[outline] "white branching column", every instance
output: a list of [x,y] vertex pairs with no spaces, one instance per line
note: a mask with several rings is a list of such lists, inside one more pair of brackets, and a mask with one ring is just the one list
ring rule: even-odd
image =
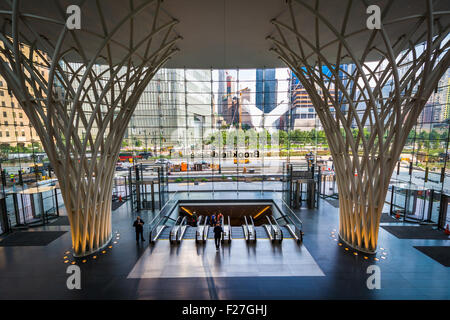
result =
[[[107,1],[80,1],[81,15],[81,29],[67,30],[64,1],[21,1],[15,0],[3,2],[0,12],[2,22],[0,53],[2,57],[0,71],[6,80],[9,88],[16,97],[36,130],[57,176],[70,222],[74,255],[82,256],[95,252],[107,244],[112,235],[111,220],[112,183],[122,139],[132,114],[144,89],[155,73],[177,50],[175,43],[180,37],[176,35],[173,29],[177,21],[165,15],[160,8],[161,0],[111,2]],[[45,7],[45,16],[36,15],[36,5]]]
[[[288,13],[272,21],[277,31],[267,38],[273,43],[272,50],[293,70],[310,96],[325,132],[334,162],[339,192],[340,217],[339,230],[341,239],[354,248],[369,253],[376,251],[380,218],[391,176],[410,132],[429,97],[436,87],[439,80],[450,64],[449,37],[449,10],[445,11],[445,2],[427,0],[415,1],[413,7],[410,1],[394,1],[380,2],[381,12],[381,29],[366,28],[366,7],[363,1],[341,1],[338,10],[332,8],[329,1],[292,1],[287,1]],[[306,18],[299,21],[299,15]]]

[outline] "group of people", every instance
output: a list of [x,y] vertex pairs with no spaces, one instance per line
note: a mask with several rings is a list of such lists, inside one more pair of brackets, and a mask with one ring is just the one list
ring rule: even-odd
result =
[[217,223],[221,225],[222,225],[223,220],[223,216],[222,213],[219,212],[217,215],[213,214],[209,217],[209,221],[211,226],[215,226]]
[[[213,214],[207,219],[209,219],[208,224],[212,227],[213,227],[218,223],[222,226],[223,214],[219,212],[217,215]],[[197,225],[198,220],[198,216],[196,212],[194,211],[191,216],[188,216],[188,220],[187,223],[191,226],[196,227]]]
[[[211,227],[214,227],[213,231],[215,240],[216,250],[219,250],[223,229],[222,227],[223,217],[222,213],[218,213],[217,216],[214,214],[209,217],[209,223]],[[143,234],[143,228],[144,222],[138,215],[135,221],[134,220],[133,227],[135,228],[136,236],[136,242],[139,243],[139,238],[141,241],[145,241]],[[191,219],[190,224],[196,227],[198,217],[196,213],[194,212]]]
[[[221,239],[223,231],[222,225],[223,221],[223,214],[219,212],[216,216],[216,214],[212,214],[209,218],[209,225],[215,229],[213,229],[216,248],[216,250],[219,250],[220,246]],[[197,225],[198,217],[196,213],[197,212],[193,212],[192,217],[192,225],[195,226]]]

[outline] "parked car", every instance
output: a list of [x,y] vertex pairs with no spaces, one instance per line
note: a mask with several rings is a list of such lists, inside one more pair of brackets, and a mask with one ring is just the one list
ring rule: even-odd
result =
[[153,156],[151,152],[141,152],[143,153],[139,153],[139,156],[143,159],[147,160],[148,158]]
[[155,164],[163,164],[172,165],[172,162],[167,159],[163,158],[159,158],[161,159],[157,159],[155,162]]

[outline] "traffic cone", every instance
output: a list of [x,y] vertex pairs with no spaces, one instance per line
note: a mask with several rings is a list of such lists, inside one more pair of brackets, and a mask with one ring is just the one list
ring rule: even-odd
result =
[[450,232],[449,225],[447,224],[444,232],[448,235],[450,235]]
[[122,197],[123,196],[119,195],[119,202],[122,202]]

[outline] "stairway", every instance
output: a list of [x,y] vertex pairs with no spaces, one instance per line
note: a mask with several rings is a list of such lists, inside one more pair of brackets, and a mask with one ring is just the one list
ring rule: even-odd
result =
[[232,225],[231,230],[232,239],[244,239],[244,235],[242,226],[233,226]]
[[195,239],[196,235],[196,232],[197,228],[195,227],[189,226],[188,225],[184,235],[183,239]]
[[170,231],[172,227],[170,226],[166,226],[161,233],[159,239],[164,240],[168,240],[170,237]]

